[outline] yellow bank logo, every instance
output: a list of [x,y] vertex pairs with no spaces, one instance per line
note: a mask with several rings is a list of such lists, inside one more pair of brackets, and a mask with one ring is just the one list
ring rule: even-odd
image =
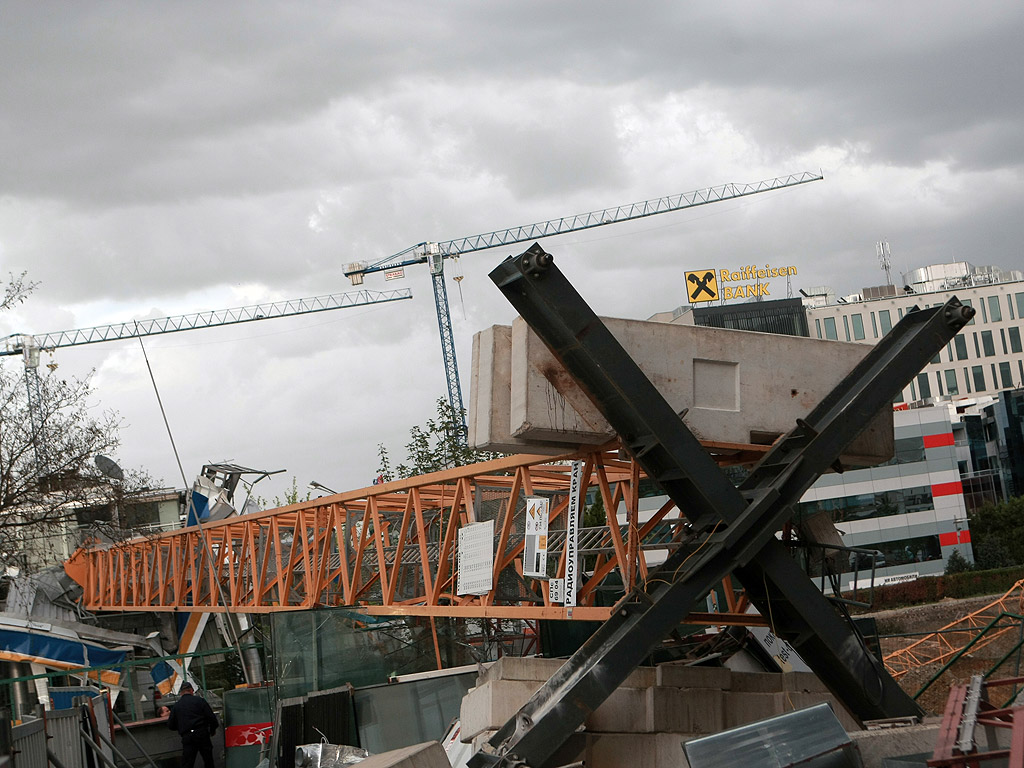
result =
[[687,292],[691,303],[713,301],[719,299],[716,274],[714,270],[699,270],[685,273]]
[[719,300],[754,298],[771,295],[768,280],[780,277],[796,276],[798,269],[794,266],[778,267],[774,268],[766,263],[763,268],[753,265],[747,265],[738,270],[721,269],[717,272],[711,269],[684,272],[688,297],[691,303],[709,302]]

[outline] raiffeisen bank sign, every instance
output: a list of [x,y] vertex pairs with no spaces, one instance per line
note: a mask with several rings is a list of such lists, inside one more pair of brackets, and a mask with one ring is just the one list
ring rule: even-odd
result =
[[797,275],[796,266],[774,267],[766,263],[763,268],[753,265],[747,265],[736,271],[725,269],[716,270],[708,269],[685,272],[685,278],[688,296],[691,303],[695,303],[766,296],[771,296],[769,279]]

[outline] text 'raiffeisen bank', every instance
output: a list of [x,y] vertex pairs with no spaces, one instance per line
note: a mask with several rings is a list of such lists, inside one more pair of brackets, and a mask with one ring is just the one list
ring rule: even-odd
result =
[[767,281],[774,278],[792,276],[798,274],[795,266],[773,267],[766,263],[763,268],[753,265],[747,265],[738,270],[722,269],[718,270],[708,269],[685,272],[685,279],[689,301],[694,303],[765,296],[770,296],[770,285]]

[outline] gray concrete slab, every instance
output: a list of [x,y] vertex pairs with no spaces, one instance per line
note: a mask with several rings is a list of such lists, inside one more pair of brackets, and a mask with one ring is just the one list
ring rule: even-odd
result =
[[926,754],[930,757],[935,749],[941,725],[937,720],[914,726],[862,731],[849,734],[860,754],[865,768],[882,768],[884,759],[905,755]]
[[665,663],[656,667],[656,685],[666,687],[691,688],[714,688],[720,690],[729,690],[731,686],[731,671],[723,667],[690,666],[676,663]]
[[537,453],[558,455],[571,451],[564,442],[549,442],[519,438],[512,435],[510,423],[511,411],[512,347],[512,326],[493,326],[474,335],[472,351],[471,388],[467,419],[469,445],[504,453]]
[[[491,679],[469,691],[463,699],[460,712],[461,740],[466,743],[482,733],[498,729],[516,714],[519,710],[542,685],[542,681],[520,680],[501,680]],[[652,689],[623,687],[613,691],[603,703],[586,718],[585,725],[588,731],[641,733],[649,731],[654,720],[649,716],[647,706],[647,691]]]
[[[803,418],[871,349],[866,345],[760,333],[642,321],[605,318],[608,328],[677,412],[686,409],[685,422],[700,440],[735,443],[764,443],[792,429],[797,418]],[[520,317],[511,327],[495,326],[475,336],[469,421],[471,445],[487,450],[564,452],[601,444],[615,437],[605,419]],[[843,457],[851,465],[876,464],[891,457],[893,433],[891,413],[883,412],[869,422],[868,428]]]
[[438,742],[434,741],[410,746],[371,756],[360,762],[361,768],[451,768],[448,758],[444,750]]

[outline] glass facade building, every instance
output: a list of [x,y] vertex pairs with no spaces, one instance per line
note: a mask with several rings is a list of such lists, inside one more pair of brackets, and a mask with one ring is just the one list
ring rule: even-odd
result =
[[[826,512],[841,535],[844,546],[870,549],[875,552],[876,577],[941,574],[949,555],[956,549],[969,561],[973,560],[964,494],[958,463],[953,424],[948,407],[894,411],[895,456],[884,465],[822,476],[802,498],[798,511],[798,518]],[[851,572],[855,563],[844,563]]]
[[[654,320],[798,335],[861,344],[875,344],[912,309],[941,306],[954,296],[977,311],[972,321],[916,375],[894,400],[895,456],[882,466],[823,476],[803,497],[797,516],[826,515],[840,533],[843,546],[870,549],[881,578],[942,573],[953,550],[973,561],[967,512],[1024,492],[1024,281],[1019,270],[1006,271],[959,262],[929,266],[906,273],[904,287],[886,286],[839,298],[829,286],[801,289],[803,300],[758,301],[735,304],[696,304],[650,318]],[[800,301],[806,322],[793,321],[795,302]]]

